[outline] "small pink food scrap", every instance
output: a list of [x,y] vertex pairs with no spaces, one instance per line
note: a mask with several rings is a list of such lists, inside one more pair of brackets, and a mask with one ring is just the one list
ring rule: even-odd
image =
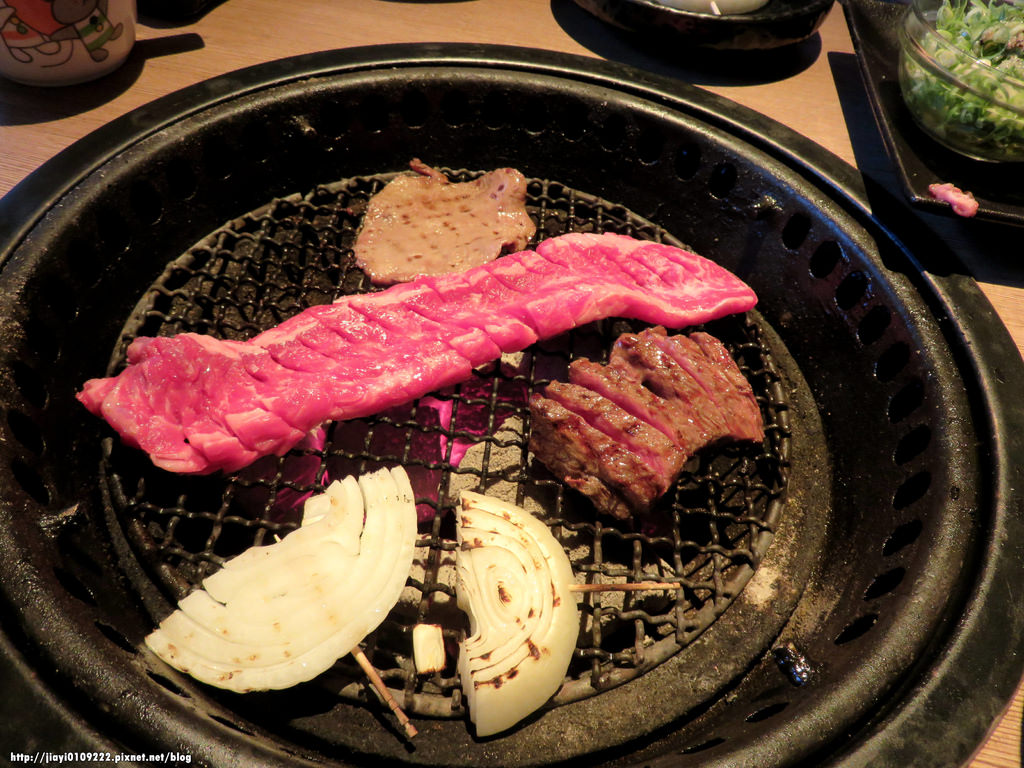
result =
[[972,193],[963,191],[950,183],[932,183],[928,188],[930,195],[937,200],[949,203],[956,214],[965,217],[973,217],[977,212],[979,205]]
[[442,173],[415,159],[409,165],[416,174],[400,174],[370,199],[354,248],[357,262],[374,284],[385,285],[408,281],[421,276],[457,272],[489,262],[501,254],[524,249],[536,229],[525,208],[526,180],[520,172],[509,167],[493,170],[472,181],[453,183]]

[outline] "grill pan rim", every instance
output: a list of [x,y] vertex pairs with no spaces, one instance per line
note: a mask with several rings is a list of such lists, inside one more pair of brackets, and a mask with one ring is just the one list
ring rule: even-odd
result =
[[[645,96],[719,126],[777,157],[845,203],[861,210],[887,237],[899,241],[897,235],[868,214],[870,200],[887,194],[861,188],[856,171],[817,145],[758,114],[713,95],[621,66],[574,56],[506,47],[423,44],[410,46],[377,46],[318,54],[276,62],[209,81],[166,98],[114,122],[61,153],[0,201],[0,218],[22,224],[0,240],[0,267],[36,222],[72,186],[123,149],[170,122],[175,122],[218,102],[295,79],[384,66],[450,66],[501,67],[552,74]],[[989,432],[994,499],[985,564],[975,583],[965,619],[951,634],[947,653],[941,658],[942,673],[928,687],[928,696],[938,696],[954,687],[962,694],[963,681],[946,678],[959,670],[972,670],[971,655],[996,646],[1008,650],[985,696],[972,684],[970,700],[987,706],[973,709],[974,719],[958,732],[968,740],[980,740],[1013,691],[1020,674],[1021,624],[1019,615],[1008,625],[1004,608],[1009,586],[1020,577],[1022,526],[1019,500],[1012,497],[1024,471],[1012,466],[1007,458],[1022,455],[1021,413],[1008,383],[1020,378],[1010,373],[1021,368],[1020,356],[986,299],[950,257],[921,270],[921,283],[935,306],[944,309],[947,332],[971,347],[970,361],[979,393],[991,415]],[[873,729],[872,747],[891,740],[894,731],[916,725],[928,733],[934,747],[936,729],[929,729],[930,716],[922,699],[915,698]],[[909,242],[934,241],[926,227],[911,216],[895,217]],[[847,764],[861,764],[867,759],[856,750],[837,759]]]

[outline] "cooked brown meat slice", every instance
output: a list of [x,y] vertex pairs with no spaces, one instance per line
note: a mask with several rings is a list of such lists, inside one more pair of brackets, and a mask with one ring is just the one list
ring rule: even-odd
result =
[[589,497],[598,510],[618,518],[628,518],[635,511],[645,512],[664,491],[662,478],[658,478],[639,456],[587,423],[584,419],[553,400],[535,394],[530,401],[532,424],[529,448],[539,460],[562,481]]
[[751,387],[722,343],[705,333],[668,337],[661,326],[635,334],[624,334],[615,342],[608,366],[581,359],[569,365],[569,383],[552,382],[543,394],[531,398],[532,427],[530,449],[557,477],[591,497],[597,509],[621,518],[647,511],[676,481],[686,460],[698,450],[723,440],[764,440],[762,416]]
[[664,479],[661,493],[667,490],[670,480],[678,474],[688,457],[675,443],[649,423],[628,412],[613,401],[588,388],[571,383],[553,382],[545,389],[545,396],[581,417],[591,426],[603,433],[623,447],[635,453],[649,465],[659,477]]
[[608,365],[603,365],[587,359],[577,359],[569,365],[569,381],[592,390],[614,402],[626,411],[650,424],[676,444],[681,442],[676,426],[681,416],[674,404],[660,398],[642,384],[632,369]]
[[615,341],[608,364],[619,368],[636,379],[665,402],[675,415],[676,442],[688,453],[692,453],[708,443],[716,441],[727,434],[726,418],[703,387],[671,356],[661,350],[651,337],[634,334],[624,334]]
[[417,174],[399,175],[370,199],[354,248],[357,263],[377,285],[408,281],[420,276],[462,271],[493,260],[505,250],[518,251],[525,248],[536,229],[525,208],[526,180],[519,171],[509,168],[496,169],[470,182],[452,183],[441,173],[414,159],[410,165]]
[[695,371],[700,370],[702,380],[708,382],[721,411],[725,414],[728,426],[728,438],[736,440],[748,440],[758,442],[764,439],[763,420],[760,408],[749,382],[736,365],[731,355],[719,339],[705,332],[693,332],[689,336],[679,335],[669,337],[670,341],[685,347],[695,343],[703,353],[703,359],[694,352],[691,356],[676,357],[678,362],[688,358],[695,363]]
[[763,436],[763,424],[759,406],[749,383],[740,371],[726,348],[718,339],[706,333],[696,332],[686,335],[667,336],[661,326],[640,332],[639,339],[651,342],[668,355],[704,390],[724,419],[724,430],[722,436],[736,440],[761,440]]

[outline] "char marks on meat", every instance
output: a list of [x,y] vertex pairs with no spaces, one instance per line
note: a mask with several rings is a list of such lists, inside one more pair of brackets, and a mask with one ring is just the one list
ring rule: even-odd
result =
[[[620,518],[627,518],[633,509],[649,507],[650,500],[661,496],[668,488],[661,475],[643,461],[640,455],[590,423],[582,416],[547,398],[537,398],[531,402],[532,423],[530,443],[532,449],[557,475],[563,482],[590,497],[599,509]],[[595,472],[594,467],[600,467],[600,472]]]
[[531,398],[531,451],[561,480],[589,497],[599,511],[621,519],[646,512],[676,482],[686,460],[699,449],[724,441],[763,441],[763,419],[751,387],[721,341],[704,332],[669,336],[661,326],[635,334],[624,334],[615,342],[607,366],[580,359],[569,365],[569,383],[554,382]]
[[546,389],[545,396],[559,404],[637,456],[658,474],[672,476],[680,471],[687,458],[686,454],[669,438],[647,422],[620,407],[601,394],[575,383],[552,382]]
[[371,198],[353,249],[359,267],[367,273],[374,284],[385,285],[408,281],[423,275],[435,275],[464,270],[493,260],[505,250],[516,251],[525,248],[536,229],[526,210],[526,178],[513,168],[500,168],[469,182],[453,183],[442,173],[413,159],[411,166],[417,175],[404,174],[397,177]]
[[127,349],[127,367],[114,377],[89,380],[77,398],[119,432],[124,442],[148,452],[156,465],[175,472],[203,473],[238,470],[264,455],[285,453],[321,423],[373,414],[467,379],[475,367],[587,323],[607,317],[623,317],[680,328],[750,309],[757,300],[752,290],[730,272],[689,251],[618,235],[571,234],[545,240],[533,251],[519,252],[461,273],[420,278],[376,293],[345,296],[333,304],[313,307],[244,343],[189,333],[157,338],[138,337]]

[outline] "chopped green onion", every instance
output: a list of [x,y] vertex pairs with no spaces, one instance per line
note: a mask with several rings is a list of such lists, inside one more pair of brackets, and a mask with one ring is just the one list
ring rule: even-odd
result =
[[[940,140],[969,154],[992,159],[1024,160],[1024,114],[1015,110],[1024,109],[1024,6],[1013,3],[987,4],[981,0],[943,0],[934,15],[935,35],[916,40],[933,63],[922,61],[913,44],[905,47],[900,69],[900,84],[907,104],[924,127]],[[905,31],[914,38],[914,20],[912,16]],[[935,65],[946,71],[942,75]]]

